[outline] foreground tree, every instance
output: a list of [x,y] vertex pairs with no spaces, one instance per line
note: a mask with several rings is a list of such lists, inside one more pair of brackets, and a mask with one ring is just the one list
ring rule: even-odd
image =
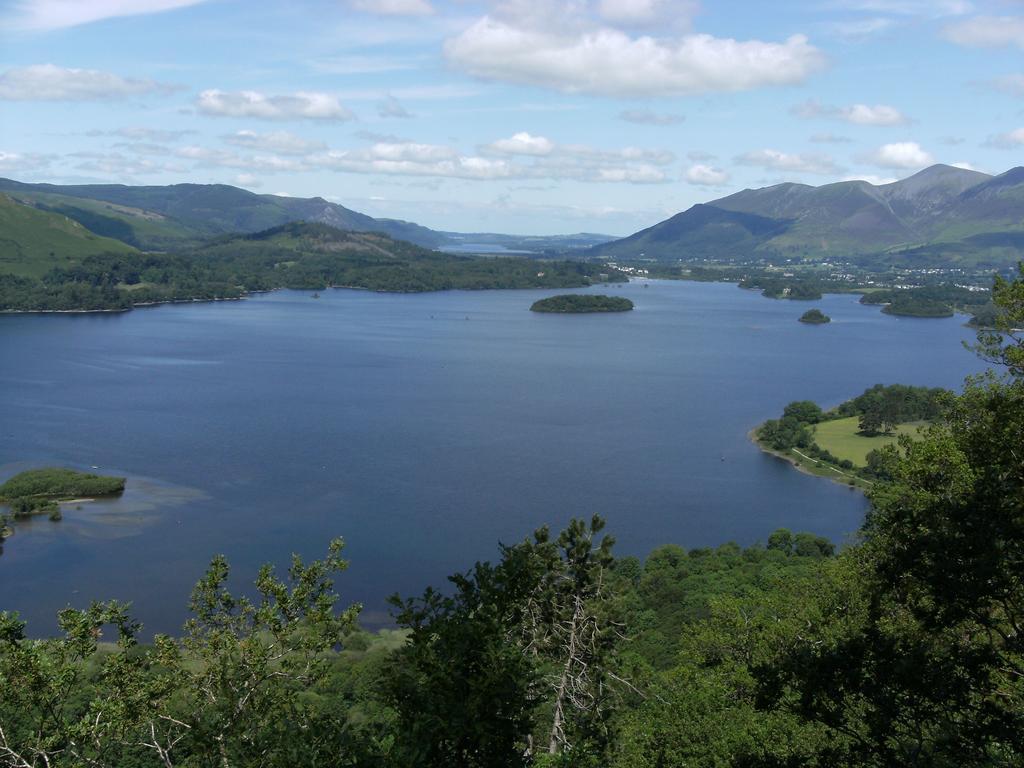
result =
[[411,631],[409,644],[396,658],[388,680],[388,701],[400,713],[396,749],[404,765],[512,766],[536,761],[541,753],[579,767],[605,753],[610,743],[615,684],[628,685],[610,670],[610,659],[621,632],[615,613],[616,592],[609,587],[613,540],[608,536],[596,540],[605,523],[596,516],[588,523],[576,519],[554,540],[546,527],[537,531],[531,540],[502,548],[502,561],[496,566],[479,562],[469,574],[450,577],[456,591],[448,598],[430,589],[418,600],[396,601],[399,623]]
[[[339,612],[332,577],[348,565],[340,557],[342,542],[337,539],[324,560],[306,564],[294,556],[286,581],[277,578],[269,565],[262,568],[256,583],[257,600],[231,594],[226,587],[229,569],[223,557],[216,558],[192,595],[192,618],[181,640],[158,635],[152,647],[140,648],[135,640],[139,627],[130,619],[126,606],[117,603],[95,604],[85,611],[67,609],[59,614],[63,638],[35,642],[24,636],[25,624],[12,614],[0,614],[0,756],[0,764],[17,768],[80,766],[122,768],[132,765],[239,766],[345,765],[345,714],[320,706],[316,691],[329,672],[329,651],[338,647],[355,625],[358,605]],[[104,628],[113,628],[116,644],[99,645]]]

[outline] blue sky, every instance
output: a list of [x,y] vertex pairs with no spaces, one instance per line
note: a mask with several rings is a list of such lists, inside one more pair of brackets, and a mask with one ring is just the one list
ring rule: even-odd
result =
[[528,233],[602,232],[625,235],[693,205],[742,189],[793,180],[816,185],[856,177],[883,184],[938,161],[996,173],[1024,163],[1024,2],[1020,0],[847,0],[754,2],[731,0],[199,0],[0,0],[0,176],[59,183],[230,183],[261,193],[323,197],[374,216],[400,218],[444,230]]

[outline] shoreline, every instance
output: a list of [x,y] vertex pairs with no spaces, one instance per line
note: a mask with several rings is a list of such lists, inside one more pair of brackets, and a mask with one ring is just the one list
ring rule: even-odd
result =
[[[757,433],[763,423],[747,431],[747,438],[762,452],[784,461],[802,473],[814,477],[827,480],[844,487],[864,493],[869,485],[867,481],[854,475],[850,475],[824,462],[818,462],[810,457],[804,460],[763,445],[757,438]],[[814,471],[817,467],[812,468],[808,462],[820,463],[822,471]],[[854,481],[851,485],[850,480]]]
[[120,308],[90,309],[76,309],[54,310],[41,309],[25,310],[14,310],[10,309],[0,310],[0,314],[69,314],[126,313],[138,308],[174,304],[207,303],[229,301],[242,301],[255,294],[266,293],[271,291],[251,291],[242,296],[234,297],[221,297],[205,299],[173,299],[134,303],[130,307]]

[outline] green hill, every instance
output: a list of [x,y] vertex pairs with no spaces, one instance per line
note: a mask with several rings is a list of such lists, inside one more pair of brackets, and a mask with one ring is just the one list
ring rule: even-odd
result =
[[32,278],[40,277],[55,267],[71,266],[92,255],[104,253],[134,253],[135,249],[121,241],[97,235],[76,221],[62,214],[41,210],[21,204],[6,195],[0,194],[0,273]]
[[26,204],[60,213],[77,221],[96,233],[116,238],[144,250],[175,250],[196,245],[218,235],[256,232],[300,220],[327,224],[340,229],[363,232],[381,232],[431,248],[447,243],[447,235],[409,222],[390,219],[377,219],[320,198],[295,198],[257,194],[233,186],[220,184],[180,184],[161,186],[27,184],[8,179],[0,179],[0,190]]

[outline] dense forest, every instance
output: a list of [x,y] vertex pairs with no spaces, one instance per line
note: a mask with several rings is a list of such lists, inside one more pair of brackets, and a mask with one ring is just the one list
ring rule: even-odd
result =
[[334,286],[363,288],[376,291],[415,292],[455,289],[556,288],[581,287],[600,280],[625,281],[627,277],[602,265],[573,261],[542,261],[526,258],[488,258],[456,256],[429,250],[376,233],[345,232],[323,224],[289,223],[256,234],[219,237],[199,248],[177,254],[149,253],[90,255],[73,265],[51,269],[40,279],[0,274],[0,310],[122,310],[152,302],[240,298],[250,292],[285,288],[319,290]]
[[[991,373],[967,381],[962,394],[932,397],[912,389],[901,401],[933,422],[921,436],[892,450],[890,472],[867,492],[872,507],[858,536],[836,553],[832,543],[811,534],[777,530],[762,545],[708,549],[658,548],[643,560],[616,556],[602,519],[574,520],[558,535],[543,529],[418,597],[393,599],[397,629],[370,634],[358,627],[359,606],[341,606],[342,542],[332,542],[324,560],[306,563],[296,557],[285,575],[265,566],[247,596],[232,591],[228,562],[217,556],[191,596],[191,617],[179,637],[160,636],[145,644],[127,606],[113,602],[60,612],[61,637],[31,641],[16,614],[0,613],[0,764],[11,766],[457,766],[461,768],[515,766],[620,767],[717,766],[1018,766],[1024,761],[1024,378],[1024,294],[1024,267],[1019,280],[995,283],[1000,327],[980,333],[976,350],[995,366]],[[888,395],[884,388],[866,392],[856,410]]]

